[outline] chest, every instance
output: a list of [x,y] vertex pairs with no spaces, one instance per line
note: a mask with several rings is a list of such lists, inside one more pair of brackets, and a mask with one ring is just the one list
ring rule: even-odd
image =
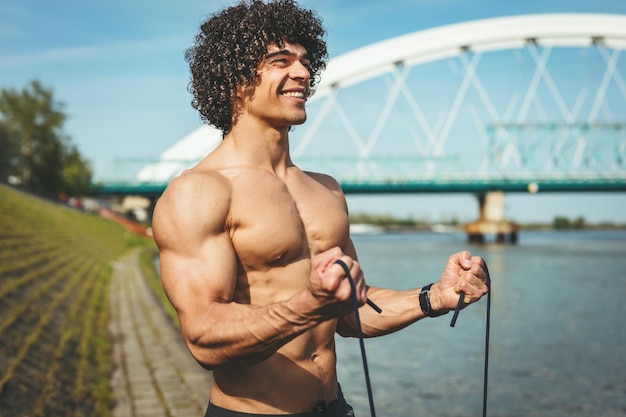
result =
[[230,216],[232,241],[241,263],[246,270],[263,270],[285,265],[337,246],[344,247],[348,239],[349,227],[348,217],[344,202],[336,195],[323,185],[302,173],[290,181],[283,181],[267,173],[256,173],[233,180],[233,193]]

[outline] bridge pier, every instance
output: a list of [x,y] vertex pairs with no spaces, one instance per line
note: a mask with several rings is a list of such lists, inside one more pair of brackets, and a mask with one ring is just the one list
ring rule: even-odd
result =
[[504,193],[500,191],[492,191],[478,194],[479,210],[479,220],[466,224],[465,228],[469,243],[485,243],[485,235],[494,235],[496,243],[506,243],[517,244],[519,226],[511,221],[506,220],[504,216]]

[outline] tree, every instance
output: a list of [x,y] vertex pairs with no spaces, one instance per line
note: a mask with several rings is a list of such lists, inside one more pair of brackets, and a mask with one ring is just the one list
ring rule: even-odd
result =
[[0,144],[3,156],[0,158],[2,181],[6,181],[8,177],[13,177],[25,188],[33,192],[50,197],[55,197],[62,192],[84,192],[88,189],[83,185],[90,183],[92,174],[91,168],[70,143],[70,138],[64,134],[62,130],[66,117],[63,111],[63,105],[54,99],[52,90],[44,87],[35,79],[25,88],[20,91],[12,89],[4,89],[0,91]]
[[66,155],[63,172],[64,188],[64,192],[69,195],[82,195],[86,194],[90,191],[93,172],[92,168],[89,162],[84,160],[76,148],[72,147]]
[[553,220],[553,228],[559,230],[568,229],[571,227],[571,223],[569,219],[567,217],[563,216],[556,216]]
[[581,216],[577,218],[576,219],[573,223],[573,227],[576,229],[585,229],[586,225],[586,221],[585,221],[584,217]]
[[16,135],[10,131],[0,122],[0,179],[9,179],[16,170],[17,160],[16,155],[18,154],[19,146],[19,141]]

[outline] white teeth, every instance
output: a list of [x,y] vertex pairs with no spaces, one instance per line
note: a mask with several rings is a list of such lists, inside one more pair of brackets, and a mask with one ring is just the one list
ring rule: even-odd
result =
[[297,92],[293,91],[291,92],[285,92],[282,94],[289,97],[304,98],[304,93],[302,92]]

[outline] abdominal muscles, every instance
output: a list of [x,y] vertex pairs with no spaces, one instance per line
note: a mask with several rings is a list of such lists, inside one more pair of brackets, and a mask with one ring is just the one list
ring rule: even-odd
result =
[[214,387],[211,394],[211,401],[224,408],[238,411],[264,414],[281,413],[297,413],[311,411],[320,400],[327,403],[335,399],[337,386],[336,373],[336,360],[333,338],[335,323],[331,321],[322,324],[299,336],[281,348],[272,356],[263,362],[249,366],[214,370]]

